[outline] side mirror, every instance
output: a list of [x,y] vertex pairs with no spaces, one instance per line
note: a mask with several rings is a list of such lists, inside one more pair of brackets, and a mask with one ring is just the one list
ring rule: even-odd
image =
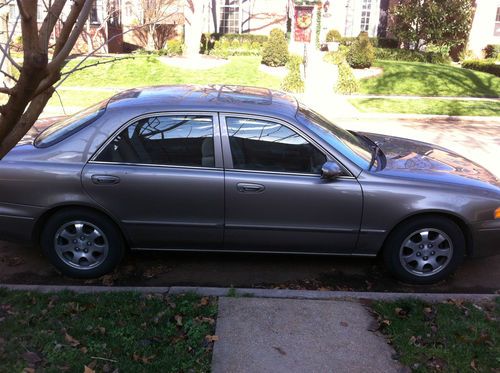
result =
[[339,165],[335,162],[331,161],[327,161],[322,167],[322,171],[321,178],[324,179],[329,180],[334,179],[342,175],[342,170]]

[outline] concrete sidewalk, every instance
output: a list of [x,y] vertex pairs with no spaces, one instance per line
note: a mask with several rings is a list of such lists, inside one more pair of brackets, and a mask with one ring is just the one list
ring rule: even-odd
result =
[[220,298],[216,332],[219,340],[215,342],[212,363],[212,373],[238,372],[243,373],[279,373],[350,372],[382,372],[387,373],[404,371],[405,368],[392,358],[394,352],[383,337],[372,331],[375,320],[359,302],[284,299],[242,298]]

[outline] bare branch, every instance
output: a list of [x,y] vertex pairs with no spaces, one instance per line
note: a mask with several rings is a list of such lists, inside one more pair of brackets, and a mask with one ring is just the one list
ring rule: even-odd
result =
[[5,45],[5,50],[6,52],[4,53],[0,62],[0,71],[3,67],[3,65],[5,60],[9,55],[10,57],[10,50],[9,50],[11,45],[15,30],[16,30],[20,15],[18,15],[15,22],[7,41],[7,42]]
[[0,70],[0,73],[3,74],[12,80],[16,82],[19,80],[15,78],[15,77],[8,73],[2,70]]
[[56,89],[61,86],[68,77],[75,71],[80,68],[80,67],[87,59],[91,57],[95,54],[102,48],[110,42],[116,38],[120,37],[130,32],[132,32],[151,25],[151,23],[140,25],[139,26],[131,28],[124,32],[113,36],[113,37],[109,38],[105,41],[99,46],[92,51],[87,54],[73,69],[66,73],[65,73],[63,78],[59,81],[57,83],[54,87]]
[[31,16],[26,10],[23,3],[23,0],[17,0],[17,4],[19,9],[19,12],[24,21],[29,21],[31,18]]
[[4,94],[11,95],[12,93],[12,89],[10,88],[4,87],[0,87],[0,94]]
[[[43,49],[48,50],[48,42],[51,34],[56,24],[67,1],[68,0],[56,0],[48,10],[47,8],[47,14],[39,31],[40,47]],[[45,6],[47,6],[45,3],[44,1]]]
[[82,0],[83,4],[75,2],[65,25],[64,26],[54,51],[54,57],[48,66],[48,70],[59,69],[71,51],[76,41],[80,35],[84,27],[92,7],[93,0]]
[[96,66],[104,64],[107,64],[126,59],[130,59],[134,57],[117,57],[112,59],[104,61],[99,61],[95,63],[87,65],[74,68],[69,71],[62,73],[61,76],[71,75],[72,73]]
[[8,0],[4,2],[5,3],[0,4],[0,9],[4,7],[4,6],[8,6],[10,3],[14,1],[15,0]]
[[21,66],[15,61],[7,50],[8,46],[8,44],[6,44],[6,48],[4,48],[0,42],[0,50],[3,54],[4,57],[8,59],[15,68],[20,71],[21,70]]

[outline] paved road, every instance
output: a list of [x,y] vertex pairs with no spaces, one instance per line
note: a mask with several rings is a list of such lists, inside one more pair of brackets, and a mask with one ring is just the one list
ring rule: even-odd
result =
[[128,286],[169,286],[173,285],[272,288],[378,291],[421,292],[493,293],[500,292],[500,255],[488,258],[468,260],[452,278],[432,286],[410,286],[399,283],[386,273],[379,259],[271,255],[231,254],[213,254],[191,253],[180,254],[149,252],[131,253],[114,274],[97,280],[87,281],[70,279],[59,275],[36,248],[0,242],[0,283],[23,284],[110,284]]

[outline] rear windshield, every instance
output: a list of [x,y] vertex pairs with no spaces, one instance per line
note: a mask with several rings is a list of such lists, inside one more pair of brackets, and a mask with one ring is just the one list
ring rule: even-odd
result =
[[39,134],[34,143],[36,147],[42,148],[51,146],[67,138],[93,122],[101,116],[105,112],[107,100],[59,121],[49,127]]

